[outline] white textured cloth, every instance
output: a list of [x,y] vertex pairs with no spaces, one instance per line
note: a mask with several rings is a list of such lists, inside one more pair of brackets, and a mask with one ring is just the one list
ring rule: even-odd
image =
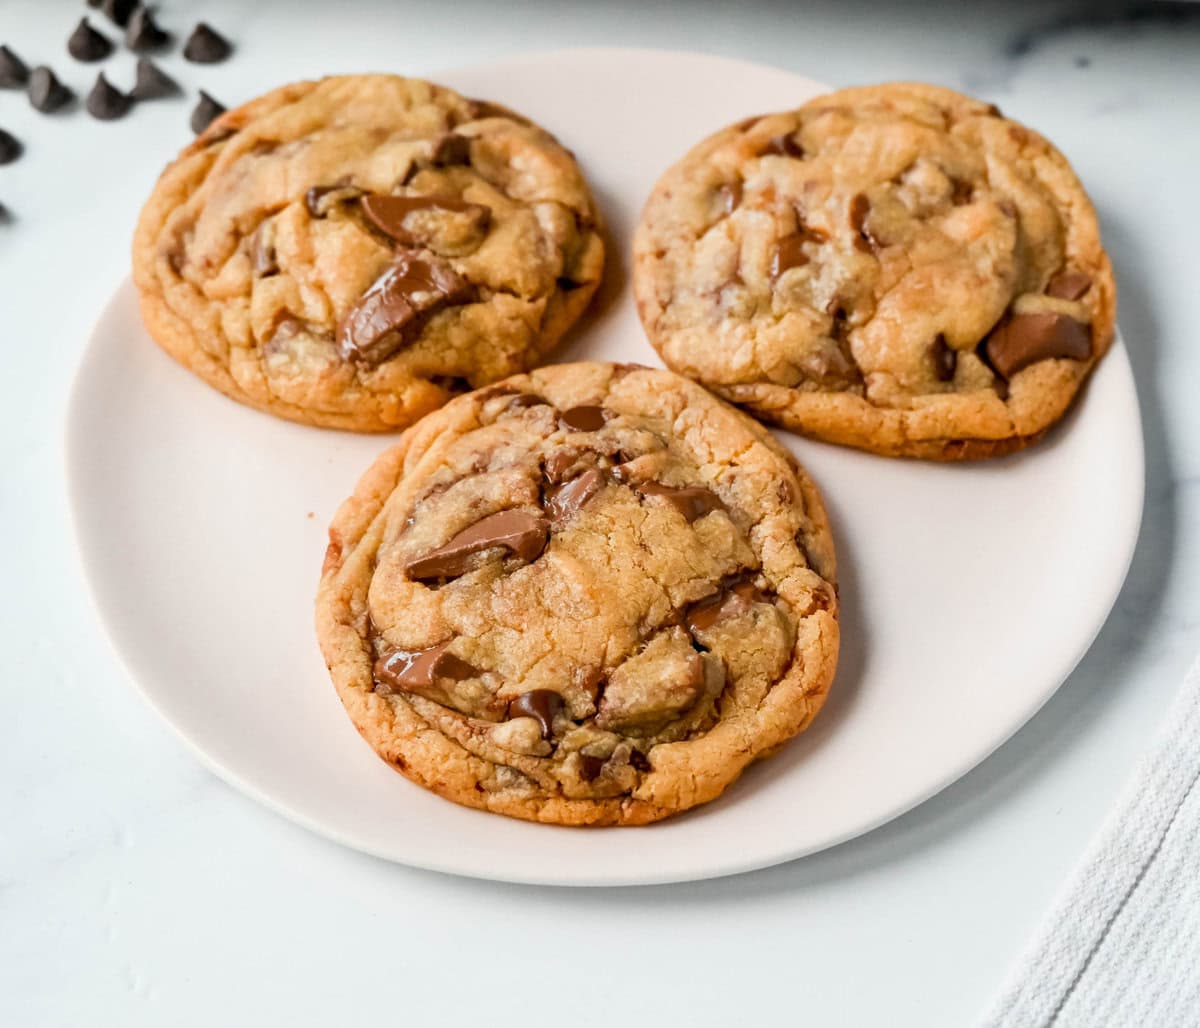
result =
[[1171,1028],[1200,1027],[1200,659],[1192,667],[1154,748],[1142,761],[1106,825],[1071,880],[1032,947],[1025,953],[984,1023],[989,1028]]

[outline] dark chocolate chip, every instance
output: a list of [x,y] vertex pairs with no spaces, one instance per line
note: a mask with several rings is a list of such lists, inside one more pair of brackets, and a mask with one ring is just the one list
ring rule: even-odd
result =
[[426,649],[415,651],[396,650],[380,658],[374,666],[375,691],[386,694],[401,691],[416,691],[431,686],[436,678],[467,679],[478,676],[479,670],[461,658],[448,652],[451,640]]
[[1001,109],[995,103],[988,103],[986,110],[986,114],[995,117],[1003,117]]
[[136,52],[142,52],[166,46],[171,36],[157,25],[149,8],[137,3],[129,15],[125,38],[127,47]]
[[543,467],[546,478],[551,484],[558,484],[562,482],[566,474],[579,458],[579,453],[569,450],[558,450],[545,459]]
[[508,719],[520,717],[533,717],[539,722],[543,739],[548,739],[552,736],[554,716],[564,707],[564,702],[560,694],[551,690],[535,689],[520,695],[509,702],[507,710]]
[[714,595],[689,606],[685,612],[684,619],[690,632],[694,635],[712,627],[721,621],[738,616],[750,610],[753,603],[761,601],[765,598],[749,581],[739,581],[724,587]]
[[1091,287],[1092,281],[1091,276],[1083,272],[1070,270],[1065,270],[1055,275],[1050,281],[1046,289],[1046,294],[1052,297],[1074,301],[1083,297]]
[[430,157],[431,163],[436,166],[442,166],[465,165],[470,163],[470,141],[467,137],[454,133],[448,133],[437,139]]
[[651,770],[651,763],[643,753],[634,747],[629,754],[629,764],[636,770],[644,773]]
[[225,60],[233,50],[231,44],[206,23],[200,22],[195,27],[183,46],[183,55],[186,60],[196,63],[215,63]]
[[579,758],[580,775],[583,780],[589,782],[595,780],[600,774],[606,762],[606,758],[593,756],[580,753]]
[[179,94],[181,90],[177,83],[151,60],[142,56],[137,63],[136,82],[130,94],[136,100],[141,101]]
[[512,397],[506,406],[506,409],[520,409],[543,405],[548,405],[548,401],[542,397],[531,393],[524,393]]
[[1089,326],[1063,314],[1049,312],[1017,315],[1000,325],[985,341],[985,350],[988,363],[1006,380],[1031,364],[1050,358],[1088,359],[1092,352],[1091,332]]
[[46,66],[39,66],[30,74],[28,84],[28,96],[33,107],[41,113],[50,113],[66,105],[73,97],[73,92],[59,81],[51,69]]
[[954,206],[960,206],[966,204],[972,199],[974,191],[973,185],[968,181],[951,178],[952,190],[951,201]]
[[560,414],[559,420],[563,427],[577,432],[593,432],[603,428],[608,418],[608,413],[603,407],[594,405],[582,405],[567,409]]
[[204,132],[212,122],[226,111],[225,107],[204,91],[200,89],[198,101],[190,117],[190,126],[193,132],[198,135]]
[[740,180],[722,184],[716,191],[718,207],[725,215],[731,214],[740,204],[743,192],[743,186]]
[[759,152],[760,155],[777,155],[804,158],[804,151],[802,147],[796,140],[793,133],[788,133],[771,138]]
[[15,52],[5,45],[0,45],[0,88],[22,88],[28,82],[30,73],[28,68]]
[[100,73],[86,99],[86,109],[94,117],[100,120],[115,120],[126,114],[133,104],[132,98],[113,87],[107,80],[104,74]]
[[278,273],[279,269],[276,250],[274,244],[274,222],[268,218],[262,222],[256,230],[252,238],[250,247],[252,264],[255,275],[260,278],[267,277]]
[[719,497],[710,490],[702,487],[675,487],[652,481],[640,484],[635,488],[644,497],[661,497],[673,507],[690,523],[710,512],[727,509]]
[[605,475],[598,469],[592,467],[567,483],[547,489],[547,511],[555,523],[561,522],[587,504],[605,484]]
[[344,359],[373,364],[381,363],[416,338],[428,317],[443,307],[466,303],[474,297],[475,289],[447,263],[404,251],[365,292],[343,318],[338,329],[339,352]]
[[435,375],[430,377],[431,383],[452,394],[458,394],[467,392],[471,390],[471,384],[468,378],[457,376]]
[[945,382],[952,381],[955,375],[957,355],[954,349],[948,346],[943,335],[939,334],[934,342],[931,352],[935,373],[940,381]]
[[480,220],[482,229],[486,227],[491,215],[491,209],[484,205],[470,203],[454,197],[442,196],[415,196],[365,195],[360,202],[364,213],[372,224],[385,234],[402,243],[412,243],[413,238],[404,225],[405,220],[413,211],[428,210],[442,210],[454,213],[472,213]]
[[531,562],[541,554],[548,540],[549,523],[545,518],[519,510],[506,510],[487,516],[454,536],[444,545],[423,556],[410,561],[405,567],[409,577],[416,581],[458,577],[470,568],[470,558],[477,553],[496,548],[506,549],[521,560]]
[[69,54],[75,59],[86,62],[102,60],[112,52],[113,46],[110,40],[91,26],[85,16],[69,37],[67,47]]
[[103,13],[115,24],[124,28],[129,22],[131,15],[138,6],[137,0],[102,0],[100,7]]
[[0,129],[0,165],[5,165],[13,162],[20,156],[23,151],[22,145],[18,139],[3,129]]
[[799,267],[809,263],[809,258],[803,249],[803,244],[812,241],[806,232],[801,231],[787,235],[777,241],[772,257],[770,271],[772,279],[777,279],[786,271],[792,268]]

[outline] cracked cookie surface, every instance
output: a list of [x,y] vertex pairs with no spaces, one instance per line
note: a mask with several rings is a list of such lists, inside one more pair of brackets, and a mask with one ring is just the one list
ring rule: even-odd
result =
[[1111,344],[1115,314],[1115,287],[1092,205],[1066,160],[1045,138],[1002,116],[996,108],[940,87],[902,83],[847,89],[816,98],[797,110],[747,119],[702,142],[661,178],[647,202],[635,239],[634,284],[643,325],[666,364],[766,420],[823,439],[886,454],[948,460],[1002,455],[1034,441],[1064,413],[1089,372]]
[[454,395],[537,365],[580,315],[601,280],[604,256],[598,211],[575,159],[551,135],[513,112],[423,81],[384,74],[330,78],[284,86],[219,117],[163,172],[140,217],[133,246],[133,271],[147,328],[163,349],[211,385],[240,402],[302,423],[361,431],[403,429]]
[[824,702],[838,658],[838,620],[834,549],[821,499],[813,483],[763,427],[679,375],[635,366],[585,363],[544,368],[456,399],[412,428],[370,468],[332,522],[316,609],[317,632],[334,684],[355,726],[381,757],[412,780],[458,803],[531,820],[573,825],[646,823],[715,798],[749,765],[804,729]]

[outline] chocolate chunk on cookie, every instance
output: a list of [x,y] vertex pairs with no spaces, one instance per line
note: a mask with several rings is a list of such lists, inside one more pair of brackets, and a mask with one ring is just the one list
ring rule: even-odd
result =
[[809,724],[824,702],[837,661],[838,620],[833,547],[820,497],[809,479],[760,426],[688,380],[661,370],[589,363],[551,366],[454,399],[422,420],[370,469],[332,524],[317,603],[317,632],[335,687],[360,734],[390,766],[449,800],[506,815],[559,824],[638,824],[657,820],[715,798],[752,762],[774,751]]
[[893,84],[840,90],[792,110],[745,120],[706,139],[663,175],[647,203],[635,237],[634,282],[639,312],[650,339],[670,367],[703,383],[760,418],[812,436],[885,454],[949,460],[1011,453],[1037,439],[1063,414],[1112,340],[1116,292],[1093,208],[1065,158],[1046,140],[970,97],[934,86]]

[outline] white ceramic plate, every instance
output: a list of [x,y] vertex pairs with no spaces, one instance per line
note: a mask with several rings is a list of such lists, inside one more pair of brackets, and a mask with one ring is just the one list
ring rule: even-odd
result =
[[[577,830],[534,825],[460,808],[414,786],[380,762],[350,726],[327,677],[312,631],[312,601],[331,515],[387,440],[303,428],[251,411],[223,398],[163,356],[141,327],[133,289],[126,283],[100,317],[74,386],[67,435],[69,489],[82,559],[102,620],[143,695],[218,775],[286,816],[349,846],[412,865],[486,878],[552,884],[633,884],[706,878],[770,865],[833,845],[886,822],[944,787],[987,756],[1046,702],[1091,644],[1119,590],[1138,534],[1143,492],[1142,434],[1130,366],[1120,341],[1099,368],[1081,404],[1042,445],[1014,458],[955,468],[883,459],[781,435],[822,486],[834,518],[844,604],[843,655],[830,701],[812,729],[772,760],[754,767],[716,803],[648,828]],[[658,174],[702,136],[745,115],[797,105],[824,88],[780,70],[703,56],[612,49],[540,55],[444,74],[446,84],[511,105],[545,124],[578,152],[616,238],[606,300],[560,357],[657,362],[636,320],[628,282],[628,250],[639,207]]]

